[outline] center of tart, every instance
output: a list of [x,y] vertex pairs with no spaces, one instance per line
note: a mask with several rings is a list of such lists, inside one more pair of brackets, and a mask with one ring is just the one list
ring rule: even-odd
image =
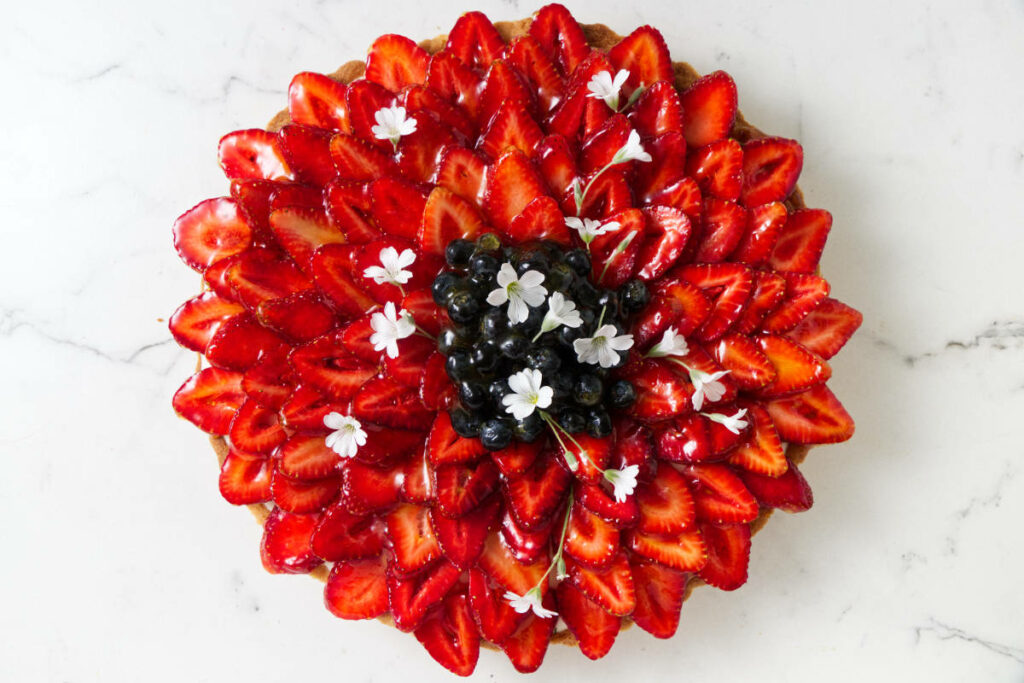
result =
[[592,263],[587,249],[566,249],[556,243],[544,241],[505,247],[496,235],[488,233],[474,241],[455,239],[445,249],[446,268],[434,279],[431,292],[436,303],[446,308],[453,325],[442,330],[437,347],[446,357],[446,372],[458,389],[458,402],[450,411],[453,428],[463,438],[478,438],[488,450],[501,450],[515,440],[532,443],[550,428],[558,440],[584,430],[598,439],[612,432],[611,412],[631,406],[637,396],[630,381],[616,378],[613,371],[624,364],[633,342],[627,319],[645,307],[651,295],[641,280],[630,280],[618,289],[603,289],[591,283]]

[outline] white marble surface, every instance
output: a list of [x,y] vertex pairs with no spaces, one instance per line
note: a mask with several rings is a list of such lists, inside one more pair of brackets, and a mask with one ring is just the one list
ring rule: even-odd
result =
[[[447,30],[462,7],[410,0],[374,3],[245,1],[6,3],[0,27],[0,236],[0,681],[152,681],[449,680],[413,639],[378,624],[341,622],[321,608],[320,585],[304,577],[270,576],[259,567],[257,525],[217,496],[215,463],[201,434],[172,415],[168,399],[195,362],[171,343],[163,320],[197,285],[197,277],[178,262],[169,243],[172,219],[197,200],[226,191],[213,155],[219,134],[262,123],[282,106],[289,76],[302,69],[330,71],[386,31],[424,38]],[[1018,2],[765,2],[757,13],[741,2],[568,1],[582,21],[601,21],[625,32],[644,22],[661,27],[674,54],[704,71],[725,67],[739,83],[741,108],[765,130],[802,139],[807,157],[802,185],[810,203],[831,209],[836,225],[823,263],[836,295],[862,309],[867,323],[834,365],[833,387],[860,423],[853,442],[815,452],[804,469],[817,495],[811,512],[775,519],[754,543],[751,581],[734,595],[703,589],[686,605],[679,634],[663,642],[631,629],[601,663],[592,664],[577,652],[555,647],[535,680],[844,681],[1024,681],[1024,548],[1024,438],[1024,4]],[[483,653],[475,679],[511,681],[514,672],[502,655]],[[524,2],[473,1],[495,19],[518,19],[536,8]]]

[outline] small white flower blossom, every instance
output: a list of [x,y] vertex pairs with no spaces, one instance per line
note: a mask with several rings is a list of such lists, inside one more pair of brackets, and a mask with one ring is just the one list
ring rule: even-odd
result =
[[620,224],[616,221],[612,221],[602,224],[601,221],[588,218],[568,217],[564,219],[567,227],[577,231],[584,244],[589,245],[593,240],[596,237],[619,228]]
[[381,285],[386,283],[394,285],[402,285],[408,283],[412,276],[412,272],[404,269],[409,266],[415,261],[416,257],[414,252],[410,249],[405,249],[399,254],[395,247],[385,247],[380,250],[379,255],[381,265],[368,266],[364,271],[364,276],[373,279],[376,284]]
[[606,369],[615,365],[620,361],[617,351],[624,351],[630,349],[633,345],[633,336],[629,334],[615,336],[616,330],[615,326],[608,324],[599,328],[592,337],[578,339],[573,342],[574,349],[580,362],[598,365]]
[[553,292],[548,300],[548,310],[541,324],[541,334],[551,331],[562,325],[571,328],[578,328],[583,322],[574,302],[565,298],[561,292]]
[[739,434],[741,430],[745,429],[749,423],[743,419],[747,413],[747,409],[741,409],[733,415],[727,415],[719,413],[700,413],[714,422],[721,424],[727,429],[734,434]]
[[324,416],[323,422],[326,427],[333,430],[325,439],[325,445],[340,456],[346,458],[356,455],[358,448],[366,444],[367,434],[362,428],[360,422],[354,417],[342,415],[337,412],[331,412]]
[[493,306],[499,306],[508,301],[508,317],[513,324],[521,323],[527,320],[530,307],[536,307],[542,304],[547,296],[547,290],[542,286],[545,276],[537,271],[528,270],[519,277],[510,263],[506,262],[501,267],[497,275],[497,282],[499,286],[488,294],[487,303]]
[[613,485],[613,494],[616,502],[622,503],[625,502],[628,496],[632,495],[636,486],[639,469],[638,465],[630,465],[618,470],[612,469],[608,469],[603,472],[603,477]]
[[588,97],[603,100],[613,110],[617,111],[619,106],[619,96],[621,88],[629,76],[629,70],[619,70],[613,78],[609,70],[604,70],[594,75],[587,85],[589,92]]
[[401,106],[383,107],[375,112],[374,117],[376,124],[370,128],[375,138],[383,140],[389,140],[396,146],[401,137],[416,132],[417,122],[415,118],[406,118],[406,109]]
[[693,368],[688,368],[689,376],[694,388],[692,399],[693,409],[700,412],[705,400],[713,403],[721,399],[725,392],[725,385],[718,381],[730,371],[719,371],[712,374]]
[[631,130],[625,145],[616,152],[612,160],[610,165],[614,165],[634,160],[644,162],[652,162],[652,157],[644,149],[641,143],[639,134],[635,130]]
[[504,598],[515,611],[520,614],[524,614],[532,610],[536,616],[542,619],[548,619],[557,616],[557,612],[544,608],[542,604],[542,596],[539,587],[535,587],[527,591],[526,595],[519,595],[511,591],[507,591],[504,595]]
[[688,345],[683,335],[678,334],[676,328],[670,326],[663,334],[662,339],[649,350],[645,356],[650,357],[684,356],[689,352]]
[[545,409],[551,405],[553,398],[553,389],[542,384],[543,380],[541,372],[535,369],[525,369],[512,375],[508,380],[508,384],[514,393],[504,396],[502,400],[506,412],[513,415],[516,420],[522,420],[530,416],[537,409]]
[[371,326],[374,332],[369,338],[376,351],[386,350],[387,355],[391,358],[396,358],[399,354],[397,341],[411,336],[415,331],[415,324],[407,312],[403,310],[396,313],[396,308],[394,302],[386,302],[383,313],[379,312],[373,313],[371,317]]

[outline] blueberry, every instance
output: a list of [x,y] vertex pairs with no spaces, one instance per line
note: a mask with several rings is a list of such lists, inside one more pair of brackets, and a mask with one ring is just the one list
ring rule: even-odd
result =
[[540,330],[542,322],[547,310],[545,306],[539,306],[537,307],[529,308],[527,319],[523,322],[517,324],[517,329],[521,331],[525,336],[532,338]]
[[623,409],[628,407],[634,403],[636,399],[636,394],[633,386],[628,380],[617,380],[609,387],[608,394],[609,405],[614,408],[619,409]]
[[473,347],[471,358],[473,364],[478,371],[488,372],[494,370],[500,358],[500,349],[497,343],[492,340],[481,340]]
[[531,368],[538,370],[545,376],[553,375],[559,368],[561,364],[561,359],[555,351],[548,347],[536,347],[527,351],[525,358],[526,365]]
[[582,279],[575,282],[573,289],[573,295],[578,306],[586,308],[593,308],[597,307],[597,302],[601,292],[592,284],[586,280]]
[[604,320],[609,321],[617,319],[619,315],[619,302],[618,297],[614,291],[610,290],[604,290],[599,295],[595,307],[599,312],[604,310]]
[[497,259],[489,253],[479,253],[471,258],[469,266],[471,274],[491,277],[497,274],[500,265]]
[[505,413],[505,408],[502,399],[511,392],[507,378],[500,378],[491,382],[488,387],[488,392],[493,403],[500,413]]
[[544,285],[550,291],[557,291],[564,292],[568,290],[574,281],[575,276],[573,271],[566,263],[556,263],[550,267],[545,278]]
[[582,431],[586,425],[586,421],[582,412],[573,408],[565,408],[558,414],[558,422],[568,433],[576,433]]
[[603,390],[603,384],[600,378],[593,374],[582,374],[576,378],[573,388],[573,398],[578,404],[586,406],[593,406],[598,404],[602,398]]
[[544,431],[546,425],[536,411],[523,420],[517,421],[513,429],[515,437],[520,441],[529,443],[535,441]]
[[530,344],[526,337],[516,332],[509,332],[502,337],[499,342],[499,346],[503,354],[507,357],[514,360],[522,358],[529,348]]
[[461,280],[459,276],[449,271],[442,271],[435,279],[432,284],[431,291],[434,302],[440,306],[446,306],[448,302],[448,298]]
[[584,249],[575,249],[565,254],[565,263],[571,267],[577,274],[584,277],[590,274],[591,268],[591,262],[589,254]]
[[483,422],[480,428],[480,440],[484,447],[491,451],[495,451],[503,449],[507,447],[512,439],[513,433],[512,429],[506,421],[501,419],[491,419]]
[[465,330],[460,330],[453,328],[444,328],[438,338],[438,350],[445,355],[450,355],[451,351],[456,348],[467,348],[469,343],[469,339]]
[[499,237],[493,233],[484,233],[477,238],[476,243],[476,248],[478,252],[495,252],[501,248],[501,242]]
[[465,324],[472,322],[477,316],[480,310],[480,303],[470,291],[457,291],[450,297],[447,309],[450,317],[454,322]]
[[573,385],[573,375],[569,372],[558,372],[553,375],[545,379],[545,383],[553,389],[553,395],[555,400],[562,400],[571,396]]
[[583,336],[583,328],[580,326],[573,328],[563,325],[555,332],[556,338],[561,345],[571,347],[573,342]]
[[612,433],[612,423],[611,418],[607,411],[598,408],[589,410],[586,417],[586,428],[588,433],[595,438],[602,438],[608,436]]
[[621,305],[625,312],[630,313],[635,313],[640,311],[650,302],[650,293],[645,283],[640,280],[631,280],[624,285],[620,290]]
[[457,408],[450,411],[451,422],[453,430],[460,436],[464,438],[476,438],[480,433],[482,420],[479,415],[461,408]]
[[504,309],[498,308],[491,308],[484,313],[481,323],[481,334],[486,339],[496,339],[508,329],[509,323],[507,313]]
[[550,265],[549,261],[546,255],[538,250],[527,250],[520,253],[519,257],[516,261],[516,271],[520,276],[524,273],[531,270],[547,275]]
[[464,349],[453,349],[446,360],[446,371],[448,375],[453,381],[457,382],[471,378],[475,372],[471,362],[470,353]]
[[464,239],[455,239],[448,244],[445,249],[445,260],[448,265],[455,268],[464,268],[468,265],[469,261],[475,250],[475,245],[472,241]]
[[459,399],[463,406],[472,410],[477,410],[483,407],[486,403],[489,395],[487,389],[483,383],[473,380],[459,382],[458,388],[459,394]]

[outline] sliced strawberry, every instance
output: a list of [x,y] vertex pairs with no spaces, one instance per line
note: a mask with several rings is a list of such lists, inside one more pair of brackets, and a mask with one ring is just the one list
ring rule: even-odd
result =
[[825,382],[831,377],[831,370],[828,364],[796,343],[784,337],[773,335],[759,335],[753,340],[776,369],[776,379],[760,390],[760,395],[775,397],[795,393]]
[[434,416],[423,408],[416,391],[389,378],[374,378],[362,386],[353,401],[353,415],[359,418],[379,425],[403,429],[429,429]]
[[331,138],[330,151],[339,175],[343,179],[358,181],[369,181],[387,175],[397,174],[397,167],[392,157],[388,154],[352,135],[340,133]]
[[731,139],[722,139],[695,150],[687,157],[687,174],[696,179],[703,193],[722,200],[735,201],[739,198],[742,186],[743,150],[739,143]]
[[[539,584],[549,564],[546,555],[531,563],[527,564],[518,562],[501,540],[499,534],[492,532],[488,537],[478,563],[478,567],[506,590],[522,595]],[[545,583],[542,587],[542,591],[547,589]]]
[[673,326],[680,335],[688,336],[701,326],[710,314],[712,307],[711,301],[703,294],[700,288],[683,280],[671,278],[661,280],[654,284],[651,302],[639,315],[633,327],[634,339],[637,348],[644,349],[660,340],[665,330]]
[[695,180],[689,177],[684,176],[644,198],[646,204],[661,205],[677,209],[688,215],[692,220],[698,218],[702,209],[702,200],[699,188]]
[[561,100],[564,94],[565,85],[553,59],[536,38],[528,35],[514,38],[509,45],[507,60],[533,85],[533,93],[538,105],[538,110],[542,116],[551,111]]
[[662,464],[651,481],[641,483],[635,491],[640,511],[640,520],[637,527],[638,531],[647,534],[676,534],[693,527],[695,519],[695,509],[693,497],[685,478],[673,467],[667,464]]
[[345,235],[328,221],[327,217],[322,209],[294,208],[277,209],[270,214],[270,226],[278,243],[290,254],[297,265],[308,273],[314,251],[325,244],[342,244],[346,242]]
[[709,317],[695,334],[700,341],[711,341],[720,337],[736,322],[750,298],[754,284],[752,272],[742,264],[724,263],[715,264],[694,264],[678,269],[678,275],[689,282],[701,288],[705,294],[713,298],[713,308]]
[[515,217],[519,214],[535,199],[546,194],[546,187],[530,160],[520,151],[514,150],[507,153],[489,168],[484,203],[485,209],[492,223],[499,229],[506,229]]
[[356,514],[363,514],[371,511],[390,507],[398,502],[402,482],[400,477],[404,474],[400,468],[384,468],[371,466],[354,459],[344,461],[342,472],[342,500],[348,510]]
[[[411,291],[403,298],[401,308],[411,315],[417,325],[433,335],[438,335],[443,328],[451,326],[451,322],[445,309],[438,306],[433,302],[432,296],[429,286],[415,291]],[[426,262],[431,259],[422,259]]]
[[625,367],[622,372],[624,377],[633,384],[637,394],[637,400],[630,409],[630,414],[637,419],[646,422],[654,422],[667,419],[677,415],[684,414],[692,410],[690,403],[691,388],[687,380],[681,376],[665,361],[650,359]]
[[640,26],[608,51],[608,58],[616,70],[625,69],[631,74],[624,88],[627,94],[641,86],[649,86],[659,81],[673,81],[673,69],[669,51],[660,32],[649,26]]
[[613,559],[619,546],[619,531],[613,526],[577,503],[573,508],[570,518],[570,522],[565,542],[565,552],[582,565],[593,567],[603,567]]
[[576,212],[571,189],[562,201],[563,211],[569,216],[577,212],[579,216],[597,219],[607,219],[616,213],[630,208],[633,203],[633,193],[626,178],[626,169],[613,168],[587,181],[592,181],[589,191],[584,199],[582,208]]
[[686,141],[678,131],[671,131],[645,142],[645,149],[652,158],[651,162],[636,165],[636,175],[633,185],[634,191],[640,203],[646,205],[659,203],[664,194],[686,178],[685,158],[686,152]]
[[223,322],[235,315],[243,313],[245,309],[238,304],[224,299],[213,292],[205,292],[181,305],[170,318],[169,327],[173,337],[182,346],[192,351],[203,352],[211,338]]
[[327,296],[337,312],[347,318],[358,317],[377,304],[355,281],[352,272],[356,248],[345,245],[328,245],[316,251],[311,262],[311,268],[315,285]]
[[446,149],[442,154],[437,173],[436,184],[453,192],[462,198],[479,206],[482,200],[485,174],[487,169],[486,162],[476,153],[464,147],[453,146]]
[[566,563],[569,575],[568,581],[611,614],[617,616],[626,616],[632,612],[636,604],[634,584],[632,574],[625,553],[620,552],[609,565],[601,569],[588,568],[568,558]]
[[777,375],[775,367],[754,341],[748,337],[737,334],[727,334],[711,347],[712,354],[717,362],[730,373],[729,378],[743,390],[754,391],[762,388],[774,381]]
[[411,504],[402,504],[393,509],[386,517],[388,537],[391,543],[397,568],[406,574],[415,572],[441,556],[441,549],[437,542],[430,520],[431,513],[429,508]]
[[491,456],[501,473],[507,478],[524,472],[533,464],[540,452],[541,446],[540,442],[529,443],[514,441],[504,449],[492,452]]
[[400,349],[400,354],[394,358],[387,356],[383,358],[386,371],[386,375],[398,382],[412,388],[417,391],[417,398],[424,366],[427,360],[436,350],[437,346],[434,341],[420,336],[414,336],[403,340]]
[[646,89],[629,112],[628,117],[633,128],[644,138],[656,137],[668,132],[683,133],[683,111],[679,94],[670,80],[650,84]]
[[535,15],[529,29],[529,33],[547,52],[555,60],[562,75],[568,77],[588,54],[590,50],[583,32],[576,20],[566,8],[559,4],[548,4],[540,9]]
[[783,474],[776,476],[769,476],[748,471],[740,471],[739,474],[747,487],[762,506],[780,509],[789,512],[801,512],[810,508],[813,504],[813,495],[809,485],[794,463],[788,461],[788,465]]
[[699,520],[720,524],[725,523],[744,523],[753,521],[757,517],[758,507],[757,502],[743,484],[741,479],[727,466],[714,464],[690,465],[684,472],[693,480],[693,490],[697,516]]
[[421,401],[428,410],[434,410],[444,413],[455,405],[457,399],[455,387],[448,376],[445,368],[446,358],[437,351],[427,359],[421,376],[419,397]]
[[596,438],[588,434],[581,434],[574,436],[579,448],[587,453],[588,458],[582,458],[577,469],[574,474],[578,479],[591,483],[600,483],[603,479],[603,472],[611,456],[613,445],[613,439],[609,437]]
[[533,91],[527,84],[524,77],[511,65],[506,60],[498,60],[491,65],[484,79],[483,89],[480,96],[479,110],[477,115],[479,123],[482,129],[497,115],[502,106],[510,102],[518,102],[532,112],[535,108]]
[[406,632],[414,630],[420,625],[430,609],[442,601],[458,580],[462,571],[442,558],[430,567],[410,577],[402,577],[392,571],[388,572],[387,583],[390,611],[398,629]]
[[547,522],[533,529],[527,530],[518,523],[507,507],[501,522],[500,536],[517,561],[526,564],[531,564],[537,561],[548,549],[555,525],[555,518],[549,518]]
[[435,187],[427,199],[422,215],[422,221],[418,223],[419,231],[417,241],[423,253],[442,256],[448,243],[457,238],[473,239],[484,230],[483,221],[473,204],[451,191],[443,187]]
[[224,274],[225,283],[217,286],[222,289],[224,285],[228,287],[237,300],[254,312],[263,301],[285,297],[293,293],[311,288],[311,283],[303,275],[291,260],[277,252],[262,248],[248,250],[231,259],[231,265]]
[[324,188],[323,202],[331,222],[345,234],[347,241],[351,244],[363,244],[380,238],[380,233],[368,219],[372,204],[368,183],[336,178]]
[[311,550],[310,538],[319,519],[319,515],[306,515],[292,514],[279,508],[274,508],[265,522],[261,544],[261,557],[264,568],[270,573],[281,573],[304,574],[310,572],[323,562]]
[[594,239],[591,245],[592,275],[594,282],[605,288],[616,288],[622,285],[633,276],[637,269],[637,262],[642,236],[647,228],[647,221],[643,213],[637,209],[625,209],[608,216],[605,226],[609,230]]
[[527,156],[532,157],[543,136],[543,132],[526,109],[522,102],[515,100],[505,102],[491,120],[478,143],[478,148],[492,160],[497,159],[512,149],[517,149]]
[[244,371],[251,367],[264,356],[275,352],[283,346],[284,342],[277,335],[258,324],[249,314],[235,316],[221,324],[212,337],[205,351],[206,360],[214,367],[231,370]]
[[491,460],[484,459],[472,464],[455,464],[436,466],[435,471],[435,484],[437,495],[437,508],[442,515],[449,517],[459,517],[475,510],[499,485],[499,472]]
[[291,124],[284,126],[278,134],[278,142],[281,153],[296,180],[318,186],[326,185],[337,173],[330,151],[330,141],[333,135],[331,131],[311,126]]
[[252,230],[254,244],[258,246],[273,245],[273,238],[269,231],[270,196],[283,185],[280,183],[259,179],[235,179],[230,182],[230,195],[237,202],[245,220]]
[[748,305],[734,327],[734,331],[739,334],[749,334],[759,329],[764,318],[776,308],[785,296],[786,286],[786,280],[781,275],[768,271],[754,271],[754,289]]
[[638,531],[631,531],[627,537],[628,548],[637,554],[679,571],[690,572],[699,571],[706,563],[706,552],[699,532],[695,529],[669,535],[646,534]]
[[788,443],[811,444],[836,443],[848,440],[854,433],[854,422],[840,402],[828,388],[823,384],[796,395],[770,401],[764,404],[772,418],[781,439]]
[[443,124],[467,138],[476,139],[478,132],[478,128],[475,122],[459,107],[424,85],[417,85],[404,89],[401,94],[401,100],[409,112],[429,112]]
[[686,575],[657,563],[634,557],[629,560],[636,587],[636,607],[631,617],[637,626],[658,638],[668,638],[675,634],[679,624],[680,612],[684,597],[686,584]]
[[806,209],[792,212],[785,224],[771,254],[769,265],[776,271],[811,273],[815,272],[819,262],[832,225],[832,217],[829,212],[821,209]]
[[[625,145],[632,130],[626,117],[620,113],[608,118],[596,132],[585,140],[580,150],[579,163],[581,169],[587,176],[609,165],[619,150]],[[654,164],[643,167],[645,170]]]
[[674,264],[683,251],[690,236],[691,226],[689,218],[679,210],[662,206],[656,206],[643,209],[646,220],[647,233],[640,248],[638,259],[641,266],[637,274],[639,278],[649,281],[658,278]]
[[783,230],[789,215],[784,205],[778,202],[773,202],[750,208],[747,213],[748,218],[746,232],[743,238],[732,255],[731,260],[740,262],[752,266],[760,265],[769,259],[775,244]]
[[822,302],[830,293],[829,283],[822,277],[809,274],[783,273],[786,283],[786,290],[784,298],[774,311],[767,315],[762,322],[762,328],[765,332],[780,333],[791,330]]
[[443,607],[426,619],[415,631],[415,636],[433,658],[448,670],[460,676],[469,676],[474,670],[479,657],[480,643],[480,635],[470,610],[468,596],[454,593],[445,599]]
[[224,459],[218,482],[221,495],[230,503],[236,505],[246,505],[266,502],[270,500],[270,482],[274,465],[272,460],[264,458],[254,458],[242,457],[233,448]]
[[276,505],[287,512],[298,514],[307,514],[321,511],[336,499],[340,485],[337,475],[318,480],[304,480],[292,479],[286,476],[279,470],[275,470],[271,478],[271,497]]
[[436,498],[436,492],[434,486],[434,475],[433,468],[425,455],[415,455],[406,460],[401,487],[401,496],[403,500],[421,505],[433,502]]
[[688,463],[704,462],[713,459],[717,454],[712,443],[708,420],[700,414],[690,414],[659,425],[655,432],[655,444],[659,457],[673,462]]
[[484,69],[501,56],[505,48],[504,42],[488,18],[481,12],[474,11],[462,14],[449,33],[445,51],[457,57],[463,63],[473,68]]
[[322,337],[306,345],[294,349],[290,356],[290,361],[296,373],[302,382],[316,388],[326,395],[339,401],[350,399],[378,372],[378,368],[356,357],[344,347],[342,334],[335,333],[329,336]]
[[264,356],[253,366],[246,371],[243,378],[242,386],[247,396],[258,404],[276,411],[280,409],[293,390],[295,379],[287,359],[289,351],[288,347],[283,347],[277,351]]
[[427,443],[427,454],[430,461],[434,466],[471,462],[477,460],[487,452],[478,438],[461,438],[452,427],[450,416],[447,411],[440,411],[435,419]]
[[406,86],[425,83],[429,55],[413,41],[406,37],[394,34],[387,34],[377,38],[370,47],[366,62],[365,79],[377,83],[394,92],[398,91]]
[[244,179],[291,180],[291,174],[279,148],[277,135],[261,129],[247,129],[230,133],[221,138],[218,147],[218,154],[221,167],[228,179]]
[[179,217],[175,222],[173,229],[174,246],[181,258],[187,265],[202,273],[211,265],[220,260],[242,252],[251,246],[253,234],[251,228],[236,202],[228,198],[216,198],[203,201]]
[[785,473],[788,465],[780,439],[768,412],[758,404],[751,404],[748,408],[747,420],[751,423],[753,428],[749,439],[730,454],[728,463],[744,470],[771,477],[778,477]]
[[288,107],[290,119],[295,123],[336,130],[347,133],[351,131],[348,116],[348,110],[345,100],[346,86],[324,75],[310,72],[302,72],[293,77],[288,90],[289,103]]
[[715,71],[700,78],[681,94],[684,134],[689,145],[695,148],[704,146],[726,138],[731,130],[737,111],[737,92],[735,82],[725,71]]
[[560,197],[571,193],[571,184],[578,174],[575,158],[575,154],[564,137],[556,134],[545,137],[538,146],[536,150],[536,159],[540,172],[554,196]]
[[316,555],[327,562],[339,562],[379,556],[384,546],[385,537],[383,520],[374,516],[363,516],[352,514],[341,501],[327,508],[324,512],[311,538],[311,547]]
[[708,561],[698,574],[705,582],[719,589],[729,591],[737,589],[746,582],[748,569],[751,540],[750,526],[746,524],[717,525],[713,524],[700,524],[700,530],[708,552]]
[[403,460],[408,456],[413,455],[418,456],[422,453],[426,435],[423,431],[398,429],[377,426],[368,424],[363,427],[368,432],[366,443],[359,447],[358,451],[353,457],[367,464],[385,466],[400,465],[396,460]]
[[417,182],[429,182],[434,178],[442,153],[447,147],[459,144],[460,140],[454,134],[449,126],[442,122],[432,111],[415,111],[411,117],[417,123],[415,131],[408,135],[403,136],[398,145],[398,161],[401,172],[408,178]]
[[427,194],[414,184],[399,178],[385,177],[376,180],[369,185],[369,192],[371,200],[371,212],[377,228],[390,235],[413,241],[417,235],[421,218],[427,201]]
[[[531,613],[526,615],[516,631],[501,644],[502,649],[509,658],[515,669],[521,673],[531,673],[537,670],[542,663],[557,623],[557,618],[542,619]],[[548,609],[555,607],[553,598],[549,594],[544,601],[544,606]]]
[[611,648],[621,627],[621,618],[610,614],[601,606],[587,597],[584,593],[567,582],[559,584],[557,592],[558,613],[576,639],[583,654],[589,658],[595,660],[605,656]]
[[862,323],[864,317],[858,311],[835,299],[826,298],[794,328],[786,333],[787,337],[797,342],[810,351],[825,359],[833,357],[845,344]]
[[324,590],[324,601],[328,610],[337,617],[345,619],[369,619],[378,617],[388,611],[388,598],[384,563],[378,558],[337,562],[332,568]]
[[346,94],[346,101],[353,135],[379,151],[390,155],[391,149],[391,141],[377,139],[371,130],[376,124],[375,113],[382,108],[392,106],[395,101],[395,95],[382,85],[366,79],[358,79],[348,86]]
[[742,203],[746,206],[751,207],[775,201],[781,201],[788,197],[794,188],[802,168],[803,158],[802,148],[796,141],[775,137],[752,140],[743,146],[743,188],[741,196]]
[[229,431],[229,438],[233,446],[247,453],[267,454],[286,440],[287,436],[279,420],[277,412],[263,407],[251,399],[247,399],[239,409],[232,421]]
[[485,541],[501,510],[501,501],[499,496],[491,496],[489,500],[478,509],[469,514],[453,519],[438,513],[436,508],[431,511],[431,523],[438,543],[445,557],[459,568],[468,569],[475,565],[483,549]]
[[317,479],[325,477],[333,473],[340,462],[339,456],[325,444],[325,438],[319,435],[315,436],[296,434],[288,438],[281,446],[275,455],[279,460],[279,467],[285,475],[293,478],[304,479]]
[[506,230],[502,231],[512,244],[519,244],[533,241],[550,240],[565,246],[571,245],[571,237],[558,204],[552,197],[540,196],[530,202],[519,215],[514,217]]
[[457,57],[449,52],[441,51],[431,56],[427,72],[427,86],[450,103],[463,109],[471,119],[477,118],[481,85],[481,78]]
[[336,320],[333,312],[313,290],[294,293],[284,298],[264,301],[258,307],[256,312],[259,322],[294,343],[304,343],[325,334],[334,327]]
[[281,414],[287,427],[296,430],[322,430],[324,426],[323,418],[331,412],[343,412],[348,410],[347,405],[340,405],[311,387],[303,385],[299,385],[293,389],[281,407]]
[[552,452],[539,457],[531,468],[505,482],[506,498],[517,521],[527,529],[534,529],[543,523],[558,508],[569,485],[571,476],[562,466],[558,458]]
[[472,612],[481,634],[487,641],[500,645],[506,641],[517,628],[522,619],[503,596],[503,590],[481,570],[473,568],[469,572],[468,595]]
[[712,197],[704,199],[701,221],[701,239],[694,259],[699,262],[708,262],[715,263],[723,261],[733,252],[746,233],[748,219],[746,210],[737,204]]

